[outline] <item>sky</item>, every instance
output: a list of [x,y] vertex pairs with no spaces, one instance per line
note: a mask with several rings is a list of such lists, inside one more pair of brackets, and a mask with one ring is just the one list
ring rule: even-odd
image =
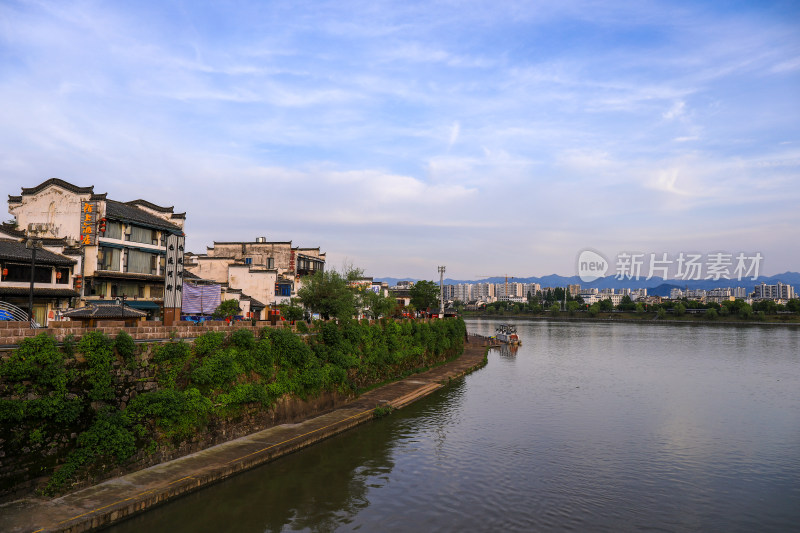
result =
[[760,1],[619,2],[614,0],[361,2],[179,1],[0,1],[0,193],[15,195],[54,176],[125,202],[141,198],[186,213],[187,249],[200,254],[215,241],[251,241],[260,236],[327,251],[330,266],[356,265],[369,275],[434,279],[441,264],[449,277],[575,275],[578,253],[589,248],[610,259],[622,252],[762,254],[761,274],[800,271],[800,2]]

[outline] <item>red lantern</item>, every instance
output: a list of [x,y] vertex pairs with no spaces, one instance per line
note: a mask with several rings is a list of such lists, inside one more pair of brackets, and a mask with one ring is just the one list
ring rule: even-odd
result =
[[59,280],[62,278],[62,274],[61,272],[57,272],[56,275],[56,279]]
[[2,271],[3,278],[4,276],[5,278],[8,274],[8,269],[6,268],[5,267]]

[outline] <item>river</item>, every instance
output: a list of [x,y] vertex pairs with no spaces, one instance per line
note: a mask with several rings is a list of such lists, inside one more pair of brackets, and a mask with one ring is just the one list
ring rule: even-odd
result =
[[[393,414],[114,526],[113,532],[309,531],[742,531],[779,532],[800,530],[800,329],[780,327],[551,322],[515,320],[524,345],[515,352],[493,348],[486,367]],[[469,331],[492,335],[497,320],[467,320]]]

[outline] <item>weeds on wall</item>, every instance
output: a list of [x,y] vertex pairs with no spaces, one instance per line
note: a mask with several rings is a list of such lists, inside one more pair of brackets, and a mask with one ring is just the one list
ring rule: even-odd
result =
[[248,329],[236,329],[230,334],[209,331],[193,342],[175,341],[153,346],[151,364],[159,389],[138,394],[121,409],[115,398],[114,361],[131,369],[145,347],[135,344],[129,334],[122,332],[113,340],[99,332],[90,332],[68,347],[86,362],[68,371],[65,354],[46,333],[26,340],[0,368],[4,390],[0,391],[0,423],[41,423],[42,429],[19,434],[21,441],[41,440],[50,424],[76,424],[80,417],[85,421],[69,455],[51,478],[46,490],[50,494],[64,490],[81,472],[107,462],[124,462],[140,450],[162,445],[179,445],[215,420],[229,419],[257,406],[268,408],[286,394],[307,399],[327,390],[354,393],[381,382],[397,379],[461,352],[466,329],[462,319],[426,322],[384,320],[376,324],[354,321],[313,323],[303,335],[284,328],[264,328],[255,335]]

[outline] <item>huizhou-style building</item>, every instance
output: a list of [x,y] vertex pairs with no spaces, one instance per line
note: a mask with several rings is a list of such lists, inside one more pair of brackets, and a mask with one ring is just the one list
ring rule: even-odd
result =
[[[286,302],[296,295],[304,277],[324,270],[327,255],[318,248],[308,248],[294,247],[291,241],[282,241],[270,242],[264,237],[259,237],[253,242],[214,242],[213,247],[207,247],[207,254],[187,254],[185,266],[187,271],[200,278],[214,281],[223,285],[229,290],[241,290],[246,297],[252,298],[259,305],[277,305]],[[254,316],[260,318],[260,309],[251,306]]]
[[80,295],[80,306],[124,297],[130,307],[144,311],[152,318],[160,318],[164,294],[164,278],[167,235],[182,234],[186,213],[173,213],[173,207],[162,207],[144,200],[121,202],[109,199],[106,194],[95,194],[94,186],[79,187],[54,177],[33,188],[22,188],[22,195],[8,197],[9,211],[15,218],[17,228],[24,231],[32,223],[44,229],[43,236],[47,242],[63,241],[65,255],[79,249],[73,286]]
[[[54,253],[43,247],[37,250],[34,271],[33,318],[39,325],[46,325],[48,321],[60,318],[61,314],[69,309],[70,302],[79,294],[72,288],[76,260],[63,254]],[[27,313],[29,307],[31,294],[30,289],[32,250],[21,240],[6,237],[11,233],[7,230],[0,233],[0,299],[21,309]]]

